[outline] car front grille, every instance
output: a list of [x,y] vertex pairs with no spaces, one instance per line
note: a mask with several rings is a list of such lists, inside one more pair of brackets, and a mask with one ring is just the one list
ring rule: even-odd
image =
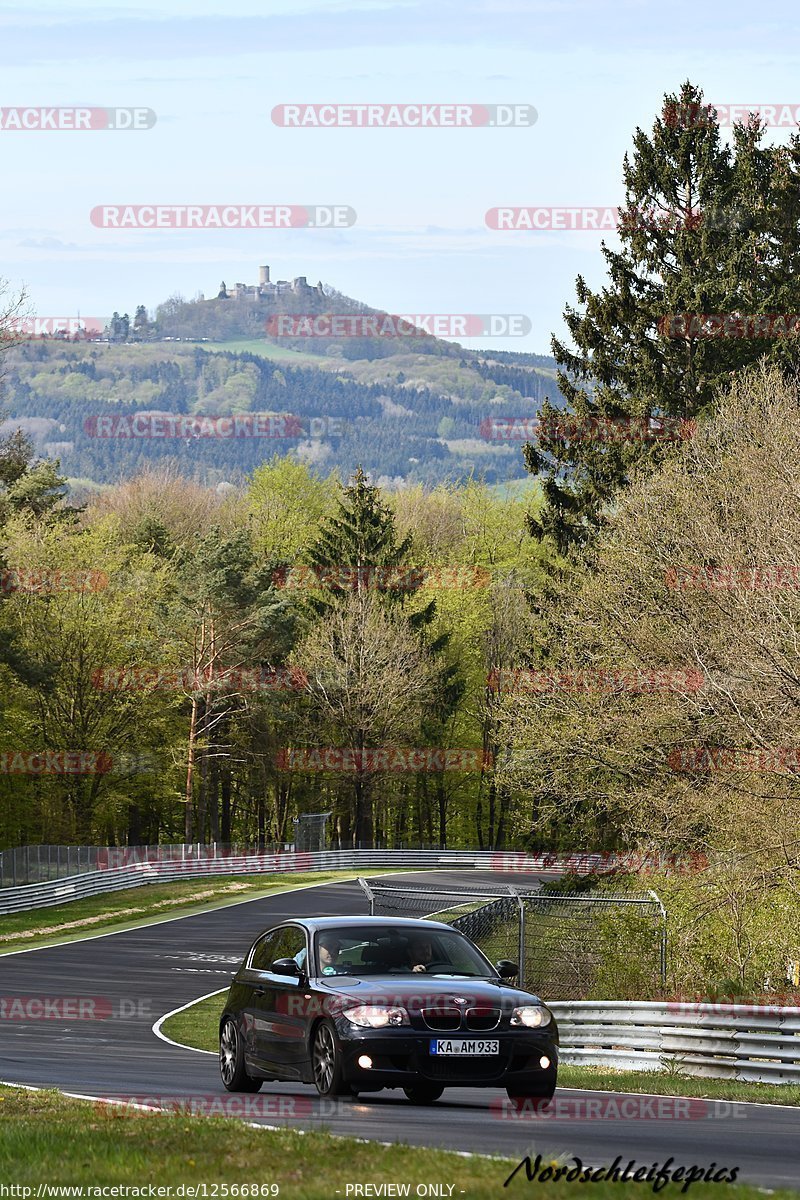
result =
[[465,1016],[466,1028],[471,1031],[482,1032],[497,1029],[501,1019],[501,1010],[487,1006],[475,1007],[467,1009]]
[[424,1008],[420,1009],[422,1020],[430,1030],[438,1032],[453,1032],[461,1029],[462,1014],[459,1009],[447,1007],[438,1007],[434,1008]]

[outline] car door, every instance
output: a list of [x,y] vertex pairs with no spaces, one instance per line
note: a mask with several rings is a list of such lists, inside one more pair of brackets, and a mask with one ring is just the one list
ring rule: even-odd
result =
[[273,930],[261,937],[252,948],[241,982],[246,991],[242,1006],[242,1030],[244,1039],[246,1060],[262,1066],[268,1048],[265,1009],[265,1001],[267,990],[272,979],[271,966],[279,954],[275,953],[282,930]]
[[302,1065],[306,1057],[308,1013],[307,991],[304,976],[302,987],[299,976],[288,976],[275,973],[270,969],[276,959],[292,959],[306,964],[309,949],[305,930],[301,926],[287,925],[276,931],[258,959],[259,977],[256,1000],[256,1039],[259,1057],[268,1069],[272,1069],[284,1079],[301,1079]]

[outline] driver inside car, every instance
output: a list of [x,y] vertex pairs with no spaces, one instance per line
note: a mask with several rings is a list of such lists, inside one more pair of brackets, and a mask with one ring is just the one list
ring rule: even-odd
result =
[[328,975],[340,973],[340,969],[342,965],[339,961],[340,949],[340,942],[334,936],[322,934],[318,942],[318,955],[321,974]]
[[425,972],[429,965],[434,959],[433,947],[431,937],[426,934],[417,934],[411,938],[409,945],[409,964],[413,972]]

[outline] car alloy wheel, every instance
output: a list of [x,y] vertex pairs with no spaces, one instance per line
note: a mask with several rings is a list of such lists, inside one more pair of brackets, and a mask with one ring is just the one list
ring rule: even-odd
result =
[[228,1091],[237,1092],[256,1092],[260,1090],[263,1080],[254,1079],[247,1074],[244,1063],[244,1049],[241,1036],[234,1020],[230,1017],[225,1020],[221,1030],[219,1055],[220,1073],[223,1084]]
[[325,1020],[317,1027],[314,1039],[312,1055],[312,1064],[315,1085],[320,1096],[339,1096],[352,1094],[351,1088],[343,1081],[342,1057],[335,1031],[331,1022]]

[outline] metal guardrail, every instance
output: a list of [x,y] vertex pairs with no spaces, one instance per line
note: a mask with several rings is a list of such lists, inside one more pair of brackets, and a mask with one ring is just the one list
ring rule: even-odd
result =
[[212,859],[258,853],[274,853],[294,849],[296,845],[258,845],[218,843],[192,843],[125,846],[102,846],[39,844],[20,846],[0,851],[0,889],[53,881],[93,871],[111,869],[137,863],[194,859]]
[[[0,890],[0,915],[52,906],[79,899],[156,882],[171,882],[182,879],[203,878],[212,875],[238,875],[304,871],[359,870],[373,868],[481,868],[485,870],[502,870],[503,855],[493,851],[344,850],[340,851],[252,854],[203,860],[148,862],[135,863],[122,867],[87,872],[68,878],[37,884],[19,886]],[[526,870],[536,870],[536,858],[531,856],[526,865]]]
[[563,1001],[548,1003],[558,1022],[561,1039],[560,1060],[573,1065],[598,1065],[620,1070],[662,1070],[667,1064],[685,1075],[766,1083],[800,1083],[800,1007],[759,1006],[678,1001],[668,1002]]

